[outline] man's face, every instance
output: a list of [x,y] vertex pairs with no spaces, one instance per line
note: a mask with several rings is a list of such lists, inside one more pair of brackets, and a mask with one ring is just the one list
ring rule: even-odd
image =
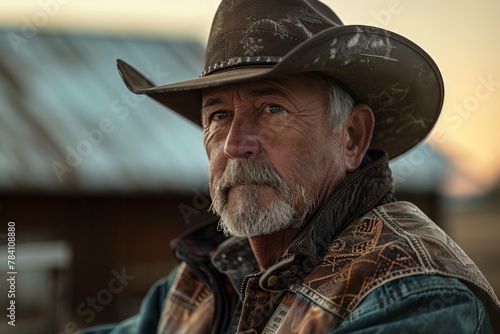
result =
[[346,172],[344,152],[346,144],[346,131],[344,127],[333,131],[327,119],[329,113],[326,95],[326,84],[319,76],[304,74],[208,89],[203,92],[202,107],[202,119],[205,131],[204,142],[209,160],[209,182],[214,211],[221,216],[221,225],[227,234],[239,236],[254,236],[273,233],[287,228],[300,226],[307,215],[333,191]]

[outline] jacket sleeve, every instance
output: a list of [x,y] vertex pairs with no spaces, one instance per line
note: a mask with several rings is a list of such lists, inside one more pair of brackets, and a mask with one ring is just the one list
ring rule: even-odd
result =
[[371,292],[342,323],[333,333],[338,334],[346,333],[355,334],[398,333],[465,333],[493,333],[492,326],[484,305],[478,297],[464,284],[457,279],[448,277],[427,275],[420,275],[398,279],[387,283]]
[[142,303],[138,314],[119,323],[115,324],[97,326],[85,329],[78,333],[82,334],[145,334],[156,333],[156,331],[163,305],[178,268],[176,267],[170,274],[169,276],[158,281],[152,286]]

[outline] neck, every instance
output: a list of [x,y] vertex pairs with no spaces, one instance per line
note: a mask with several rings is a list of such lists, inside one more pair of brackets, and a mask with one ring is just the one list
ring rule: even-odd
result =
[[289,228],[272,234],[260,236],[250,237],[249,238],[250,245],[261,270],[265,270],[275,263],[277,259],[283,255],[289,246],[299,233],[299,229],[293,228]]

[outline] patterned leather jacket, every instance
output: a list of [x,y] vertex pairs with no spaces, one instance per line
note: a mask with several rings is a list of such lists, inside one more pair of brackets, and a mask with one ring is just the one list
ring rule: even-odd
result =
[[[491,333],[493,327],[500,333],[500,304],[492,289],[477,267],[450,238],[415,206],[406,202],[396,202],[392,193],[392,182],[386,154],[374,150],[365,160],[362,168],[348,177],[345,181],[317,211],[285,253],[273,266],[261,273],[246,238],[226,238],[218,232],[215,223],[208,224],[175,240],[172,246],[181,263],[161,298],[162,308],[153,324],[158,333],[365,333],[381,333],[408,332],[431,333],[446,332]],[[377,328],[384,320],[392,323]],[[452,319],[447,323],[440,323],[440,316],[445,321]],[[461,307],[470,304],[478,307]],[[404,319],[403,314],[412,315]]]

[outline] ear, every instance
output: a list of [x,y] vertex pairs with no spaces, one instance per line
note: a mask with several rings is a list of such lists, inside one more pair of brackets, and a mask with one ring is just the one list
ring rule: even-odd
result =
[[359,167],[369,147],[373,132],[375,121],[372,109],[367,104],[359,104],[354,106],[347,121],[346,127],[347,133],[347,140],[345,154],[346,172],[352,172]]

